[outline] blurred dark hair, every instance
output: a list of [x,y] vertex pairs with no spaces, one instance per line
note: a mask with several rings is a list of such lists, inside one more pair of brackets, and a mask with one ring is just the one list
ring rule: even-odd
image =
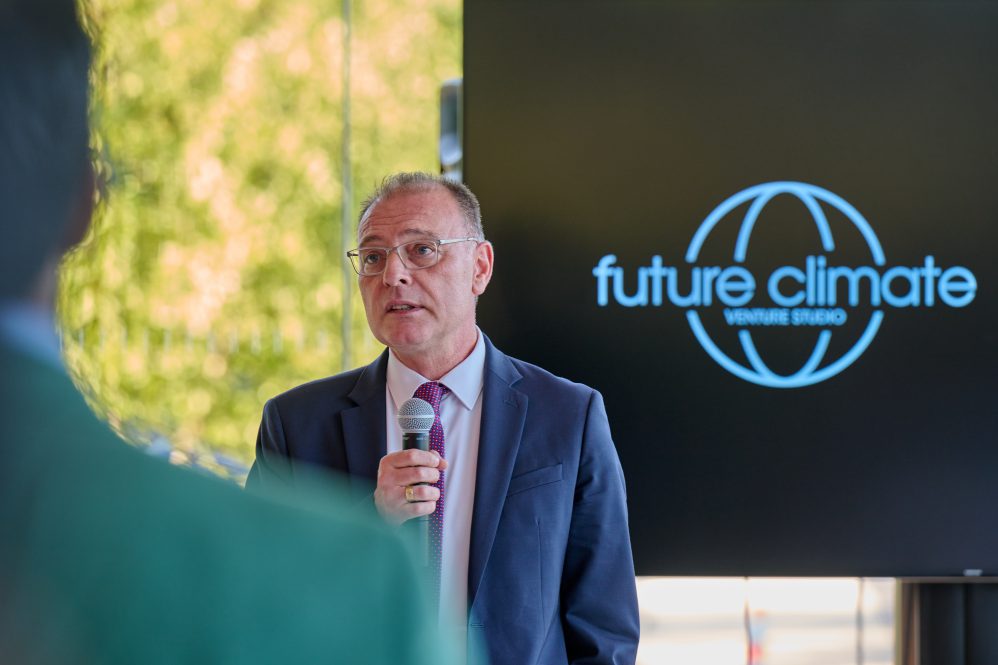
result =
[[88,92],[91,45],[81,26],[76,0],[0,0],[0,298],[22,297],[33,284],[46,257],[63,248],[72,211],[82,195],[81,187],[89,186],[87,163],[89,157]]

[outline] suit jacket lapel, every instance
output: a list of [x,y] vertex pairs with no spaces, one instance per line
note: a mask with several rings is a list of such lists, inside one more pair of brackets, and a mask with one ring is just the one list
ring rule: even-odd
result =
[[380,460],[386,453],[386,414],[385,391],[387,360],[387,349],[379,358],[365,368],[347,397],[355,402],[358,406],[341,411],[344,446],[349,474],[362,477],[372,482],[376,481],[377,471]]
[[521,377],[509,358],[496,349],[486,336],[486,356],[483,395],[483,403],[469,559],[469,609],[472,608],[493,544],[520,442],[527,411],[528,400],[526,395],[512,387]]

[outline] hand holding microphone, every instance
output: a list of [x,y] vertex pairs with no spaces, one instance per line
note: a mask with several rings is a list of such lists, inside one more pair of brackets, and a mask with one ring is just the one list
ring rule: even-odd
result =
[[436,508],[439,490],[431,485],[440,478],[440,472],[447,468],[447,462],[435,452],[429,450],[429,431],[433,424],[434,416],[432,406],[424,400],[413,398],[406,401],[399,410],[397,418],[402,433],[403,450],[389,454],[382,458],[378,468],[377,485],[374,495],[376,508],[385,520],[394,524],[400,524],[414,518],[426,519]]

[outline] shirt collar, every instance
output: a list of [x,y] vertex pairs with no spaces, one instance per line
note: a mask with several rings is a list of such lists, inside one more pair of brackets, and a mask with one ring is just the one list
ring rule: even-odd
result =
[[[477,342],[471,353],[461,362],[438,381],[443,384],[452,392],[466,409],[472,410],[482,392],[484,383],[485,348],[484,337],[476,326]],[[405,365],[396,356],[390,349],[386,373],[387,385],[396,410],[413,395],[418,387],[429,380]]]
[[59,338],[56,331],[56,324],[52,312],[27,304],[15,301],[0,302],[0,338],[19,351],[62,371],[63,367]]

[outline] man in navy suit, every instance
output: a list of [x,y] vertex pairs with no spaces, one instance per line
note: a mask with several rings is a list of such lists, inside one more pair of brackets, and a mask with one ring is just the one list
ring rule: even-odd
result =
[[[640,629],[628,528],[624,480],[599,393],[502,354],[475,325],[476,302],[492,278],[494,247],[484,239],[478,202],[467,187],[428,174],[405,173],[392,176],[363,204],[359,225],[359,248],[348,253],[356,269],[370,329],[389,349],[370,365],[298,387],[266,403],[248,487],[294,485],[298,464],[314,465],[347,473],[355,486],[374,486],[373,501],[382,518],[396,525],[427,514],[431,522],[429,581],[438,590],[440,620],[466,635],[472,660],[481,655],[494,665],[634,663]],[[428,400],[434,408],[431,451],[403,450],[395,417],[398,406],[414,395]]]

